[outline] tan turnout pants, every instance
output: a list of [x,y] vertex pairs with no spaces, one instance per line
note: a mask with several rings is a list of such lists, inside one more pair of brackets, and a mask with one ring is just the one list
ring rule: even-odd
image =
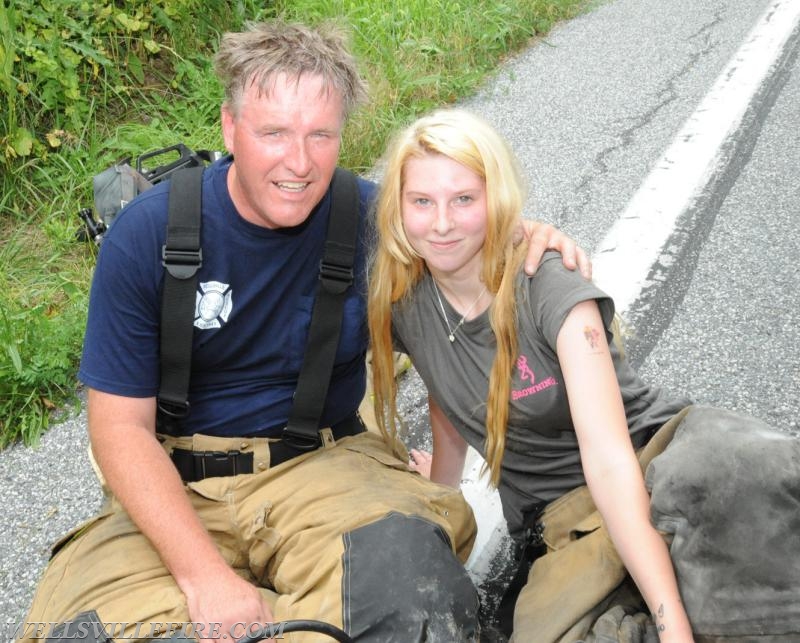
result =
[[[348,540],[364,526],[376,524],[389,517],[412,518],[408,533],[415,533],[415,526],[432,526],[459,571],[470,552],[476,529],[471,510],[458,490],[433,483],[409,471],[406,460],[393,454],[380,436],[367,432],[252,474],[212,478],[186,484],[186,493],[224,557],[240,576],[261,587],[276,620],[319,619],[337,626],[354,628],[363,605],[347,603],[346,581],[359,582],[358,572],[347,578]],[[168,628],[146,625],[188,622],[185,598],[146,537],[142,535],[113,497],[101,513],[62,542],[41,580],[27,622],[63,622],[86,610],[96,610],[103,624],[131,624],[113,633],[119,638],[135,636],[134,624],[144,623],[137,632],[143,640]],[[362,570],[360,574],[373,574],[352,592],[369,592],[377,577],[385,586],[394,583],[395,569]],[[185,437],[194,449],[239,449],[245,440],[211,439],[211,443]],[[413,543],[384,542],[375,544],[375,554],[398,545],[414,553]],[[286,635],[287,640],[328,640],[322,635]],[[166,528],[181,530],[165,510],[163,518]],[[397,565],[407,565],[413,554],[397,554]],[[255,462],[267,455],[262,447],[255,452]],[[146,463],[130,463],[140,468],[142,476],[147,475]]]
[[[515,608],[512,641],[520,643],[574,643],[578,641],[626,641],[624,632],[615,632],[603,640],[591,631],[600,616],[616,605],[633,614],[642,600],[626,581],[626,571],[586,486],[582,486],[549,504],[542,515],[547,553],[535,561],[530,571],[527,583],[520,592]],[[643,472],[654,457],[666,448],[689,409],[680,412],[660,428],[638,455]],[[642,628],[642,634],[632,636],[630,640],[647,640],[644,630],[646,623],[625,623],[626,627]]]

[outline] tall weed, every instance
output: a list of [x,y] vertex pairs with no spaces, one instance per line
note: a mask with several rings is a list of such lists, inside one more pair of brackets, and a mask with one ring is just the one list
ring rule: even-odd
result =
[[[84,271],[91,271],[85,260],[71,273],[60,268],[64,257],[57,251],[53,252],[45,241],[53,233],[61,235],[59,220],[51,219],[31,227],[31,222],[12,231],[4,230],[6,238],[0,250],[0,266],[4,267],[4,291],[0,301],[0,447],[19,439],[32,444],[47,425],[51,411],[75,395],[75,369],[80,350],[80,333],[76,331],[84,326],[87,297]],[[29,239],[32,234],[43,239]]]
[[[13,159],[32,157],[43,158],[79,132],[90,116],[94,105],[99,105],[107,117],[124,118],[135,112],[148,93],[166,87],[174,94],[186,88],[180,66],[177,42],[191,43],[192,53],[207,53],[215,40],[220,17],[231,19],[235,15],[227,3],[221,1],[167,0],[157,3],[132,0],[122,3],[111,0],[43,0],[5,4],[6,0],[0,0],[0,86],[8,99],[0,108],[0,165],[8,165]],[[243,4],[233,3],[241,11]]]

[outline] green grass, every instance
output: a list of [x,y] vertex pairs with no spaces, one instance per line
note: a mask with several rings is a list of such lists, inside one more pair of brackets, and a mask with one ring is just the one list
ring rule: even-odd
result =
[[313,24],[331,17],[347,25],[353,35],[353,47],[372,90],[370,104],[352,117],[344,136],[341,164],[359,171],[369,170],[378,158],[390,133],[416,115],[471,94],[504,59],[547,32],[556,22],[571,18],[588,7],[590,0],[406,0],[399,4],[382,0],[280,0],[264,3],[215,0],[112,1],[42,0],[38,3],[10,3],[0,0],[0,83],[5,101],[0,103],[0,271],[0,448],[18,440],[33,444],[49,424],[53,410],[69,408],[77,389],[76,375],[94,257],[94,246],[76,241],[77,211],[92,204],[91,177],[116,161],[181,141],[194,149],[222,149],[218,121],[221,93],[209,61],[221,31],[240,28],[244,21],[281,16]]

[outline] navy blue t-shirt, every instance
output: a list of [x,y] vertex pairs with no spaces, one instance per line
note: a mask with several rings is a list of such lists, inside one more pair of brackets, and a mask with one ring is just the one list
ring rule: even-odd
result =
[[[191,411],[180,430],[182,434],[202,433],[221,436],[278,435],[288,418],[304,353],[330,210],[330,191],[302,225],[273,231],[247,222],[236,211],[225,184],[231,161],[229,156],[208,167],[203,178],[202,266],[199,273],[193,336],[192,370],[189,399]],[[159,334],[163,272],[160,252],[165,240],[168,182],[163,182],[146,191],[120,212],[103,241],[92,285],[89,313],[79,377],[86,385],[103,392],[132,397],[154,397],[159,389]],[[335,424],[355,411],[365,391],[365,357],[368,341],[366,325],[366,214],[376,186],[359,178],[360,203],[360,241],[355,264],[355,283],[348,294],[339,345],[321,426]]]

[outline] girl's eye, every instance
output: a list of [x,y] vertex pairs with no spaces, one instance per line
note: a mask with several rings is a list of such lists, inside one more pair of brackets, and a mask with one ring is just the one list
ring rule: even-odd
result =
[[460,196],[456,198],[456,202],[459,204],[463,205],[471,203],[474,199],[469,195],[460,195]]
[[421,198],[416,198],[414,201],[415,204],[421,207],[425,207],[429,205],[430,203],[429,199],[420,197]]

